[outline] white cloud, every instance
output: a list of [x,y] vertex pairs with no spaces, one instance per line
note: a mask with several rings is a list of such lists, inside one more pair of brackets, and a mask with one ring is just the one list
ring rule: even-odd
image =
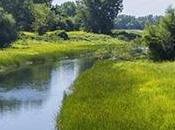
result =
[[74,0],[53,0],[53,4],[56,5],[54,4],[59,4],[63,3],[67,1],[76,1]]
[[123,13],[126,14],[134,15],[139,16],[151,14],[158,15],[164,14],[165,10],[171,5],[175,5],[175,0],[124,0],[124,8]]

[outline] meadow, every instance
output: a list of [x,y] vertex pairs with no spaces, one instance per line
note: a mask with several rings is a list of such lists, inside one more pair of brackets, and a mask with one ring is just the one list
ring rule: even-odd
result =
[[175,70],[174,72],[175,62],[155,63],[148,61],[123,61],[119,62],[113,61],[100,61],[91,69],[87,71],[78,78],[74,85],[72,89],[73,93],[69,95],[65,95],[65,98],[61,112],[58,119],[58,127],[62,130],[174,130],[175,122],[175,93],[174,95],[175,87]]

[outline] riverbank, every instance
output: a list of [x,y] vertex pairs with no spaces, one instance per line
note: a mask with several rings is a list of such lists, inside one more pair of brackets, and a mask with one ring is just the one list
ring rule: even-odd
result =
[[169,63],[155,63],[143,61],[129,62],[124,62],[104,61],[96,64],[93,68],[81,75],[75,83],[72,94],[65,97],[63,105],[58,121],[58,127],[62,130],[129,130],[127,129],[134,130],[167,130],[174,129],[175,119],[174,115],[175,101],[174,91],[175,87],[175,70],[174,72],[175,62]]
[[52,60],[57,60],[62,59],[66,57],[73,57],[87,54],[91,53],[92,55],[96,52],[95,51],[103,48],[107,46],[110,47],[120,45],[124,44],[123,43],[123,42],[109,36],[103,35],[99,35],[83,32],[71,32],[69,33],[70,39],[68,40],[53,40],[52,38],[45,40],[48,37],[42,37],[39,41],[38,39],[30,38],[32,36],[37,35],[33,33],[26,33],[27,37],[28,38],[20,39],[14,43],[13,43],[11,47],[0,50],[0,71],[5,71],[3,70],[11,69],[27,65],[39,63],[43,63]]

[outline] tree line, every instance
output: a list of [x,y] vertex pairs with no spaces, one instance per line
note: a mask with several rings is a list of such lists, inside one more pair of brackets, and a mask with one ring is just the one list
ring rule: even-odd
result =
[[18,31],[33,31],[38,32],[39,35],[43,35],[45,32],[59,29],[68,31],[77,30],[83,30],[92,32],[96,33],[111,34],[113,28],[122,29],[141,29],[145,28],[143,41],[147,44],[150,49],[150,53],[153,59],[160,60],[175,60],[175,31],[175,9],[173,8],[168,9],[165,16],[153,16],[151,15],[137,18],[133,16],[125,15],[118,15],[123,9],[123,0],[79,0],[76,2],[66,2],[60,5],[52,6],[52,0],[1,0],[0,3],[0,48],[8,46],[10,43],[18,38]]
[[117,16],[117,17],[114,22],[114,28],[117,29],[134,29],[143,30],[147,24],[154,24],[158,22],[161,18],[163,16],[156,16],[150,15],[139,17],[137,17],[129,15],[121,15]]

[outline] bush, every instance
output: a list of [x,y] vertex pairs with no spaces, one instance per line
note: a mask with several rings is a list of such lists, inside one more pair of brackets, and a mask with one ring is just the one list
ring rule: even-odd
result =
[[154,25],[148,25],[145,30],[145,34],[144,37],[145,41],[147,44],[150,50],[150,57],[154,60],[158,61],[169,60],[175,60],[175,9],[170,8],[170,9],[167,10],[165,17],[162,18],[159,23],[158,23]]
[[134,40],[141,37],[141,35],[134,32],[128,32],[124,30],[122,31],[113,31],[112,36],[117,38],[121,40],[129,41]]
[[63,31],[63,32],[58,33],[58,36],[63,39],[66,40],[70,39],[69,38],[68,34],[67,33]]
[[16,23],[12,16],[13,15],[11,15],[6,12],[1,8],[0,9],[0,48],[6,47],[7,46],[13,41],[17,39],[17,36]]
[[48,28],[45,26],[41,26],[40,28],[39,26],[38,33],[40,36],[45,34],[47,32]]

